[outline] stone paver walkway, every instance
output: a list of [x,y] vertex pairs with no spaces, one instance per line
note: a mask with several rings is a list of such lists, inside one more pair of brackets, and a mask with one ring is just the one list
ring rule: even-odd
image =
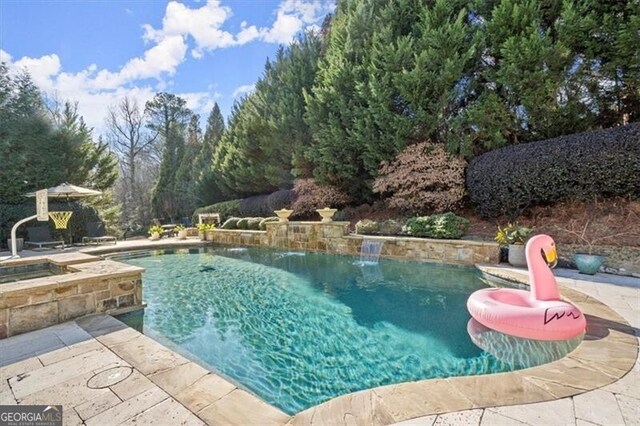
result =
[[283,425],[290,417],[223,379],[109,316],[95,315],[0,341],[0,405],[28,404],[63,405],[63,425],[70,426],[85,424],[89,426],[128,425],[212,425],[238,424]]

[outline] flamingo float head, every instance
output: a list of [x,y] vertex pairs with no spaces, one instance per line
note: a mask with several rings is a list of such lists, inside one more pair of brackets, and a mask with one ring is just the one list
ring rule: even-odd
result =
[[558,260],[556,246],[554,241],[549,235],[541,234],[530,238],[526,246],[527,260],[528,262],[534,259],[529,259],[529,254],[534,255],[539,252],[542,257],[550,268],[554,268],[556,265]]
[[526,246],[525,251],[529,273],[530,283],[532,296],[537,300],[552,300],[559,299],[559,294],[556,281],[550,269],[556,265],[557,261],[557,253],[554,240],[549,235],[541,234],[530,238]]

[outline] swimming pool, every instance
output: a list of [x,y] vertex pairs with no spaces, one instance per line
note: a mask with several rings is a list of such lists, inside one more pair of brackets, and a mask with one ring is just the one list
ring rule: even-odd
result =
[[510,371],[560,357],[576,347],[580,340],[544,345],[525,345],[526,357],[496,357],[475,346],[466,330],[470,317],[464,306],[469,294],[485,285],[472,268],[382,259],[379,264],[365,265],[348,256],[280,251],[267,249],[218,247],[211,249],[178,250],[170,254],[161,251],[118,255],[117,260],[146,268],[144,278],[144,300],[148,305],[143,314],[128,314],[120,318],[131,325],[143,320],[144,332],[207,366],[288,413],[292,414],[342,394],[387,384],[431,378]]

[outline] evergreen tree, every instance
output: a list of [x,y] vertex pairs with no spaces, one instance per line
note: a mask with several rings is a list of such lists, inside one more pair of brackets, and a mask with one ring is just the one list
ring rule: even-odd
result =
[[224,118],[222,116],[219,106],[215,103],[208,117],[205,132],[200,151],[195,158],[192,178],[194,182],[194,194],[199,204],[207,205],[224,200],[224,193],[219,183],[219,178],[214,174],[213,167],[214,152],[225,130]]
[[303,175],[311,173],[304,154],[311,141],[310,131],[303,118],[304,110],[304,92],[310,89],[314,81],[321,44],[318,36],[310,32],[286,48],[279,49],[275,60],[267,63],[263,77],[257,82],[253,93],[247,96],[234,105],[228,127],[215,151],[213,173],[221,177],[229,191],[230,195],[250,195],[274,191],[278,189],[291,186],[294,174]]
[[194,210],[197,205],[197,199],[195,193],[195,182],[193,177],[196,166],[195,162],[198,154],[202,149],[202,132],[199,125],[199,114],[192,114],[188,124],[185,151],[180,165],[175,175],[177,193],[180,198],[180,211],[189,214]]
[[148,118],[147,127],[158,133],[163,145],[159,177],[152,194],[152,204],[154,212],[159,216],[173,218],[191,213],[182,210],[181,196],[176,185],[176,173],[182,161],[185,147],[185,129],[188,121],[191,116],[191,111],[187,108],[185,100],[173,94],[162,92],[155,95],[153,99],[145,103],[145,113]]
[[386,2],[382,0],[360,0],[348,2],[339,2],[332,25],[325,57],[320,63],[315,85],[306,99],[307,104],[306,119],[313,135],[314,143],[307,151],[306,156],[314,165],[314,175],[320,183],[338,187],[357,200],[367,199],[370,192],[371,177],[378,165],[373,166],[371,160],[364,162],[362,156],[365,149],[365,139],[372,136],[377,131],[367,111],[370,106],[366,98],[362,96],[362,89],[370,82],[367,67],[368,52],[372,49],[373,32],[380,26],[380,11]]
[[592,116],[593,126],[607,127],[640,120],[640,30],[640,1],[617,1],[575,0],[564,2],[557,23],[558,38],[571,51],[570,83],[576,98]]
[[91,131],[77,111],[77,106],[66,101],[60,111],[52,111],[61,118],[58,123],[47,114],[40,91],[33,83],[29,74],[25,72],[12,76],[7,67],[3,65],[0,70],[0,157],[7,160],[0,169],[0,180],[4,183],[0,187],[0,203],[20,203],[24,201],[23,193],[54,186],[66,182],[87,186],[100,190],[106,190],[112,186],[117,176],[117,164],[104,145],[93,141]]

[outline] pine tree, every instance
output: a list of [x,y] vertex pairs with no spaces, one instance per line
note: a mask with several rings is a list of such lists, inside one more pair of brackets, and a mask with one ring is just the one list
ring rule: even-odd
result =
[[180,211],[185,214],[190,215],[197,205],[197,199],[195,195],[195,182],[193,179],[196,158],[198,154],[202,149],[202,133],[199,124],[199,114],[192,114],[187,129],[187,135],[185,148],[181,163],[176,173],[175,177],[177,193],[180,199]]
[[366,139],[375,135],[376,129],[368,114],[369,105],[366,98],[362,96],[362,88],[367,86],[369,79],[367,59],[372,46],[373,33],[380,25],[380,10],[386,2],[379,0],[360,0],[349,2],[339,2],[332,24],[325,57],[320,63],[315,85],[306,98],[307,108],[305,117],[313,135],[314,143],[306,152],[306,158],[314,164],[314,176],[322,184],[336,186],[343,190],[356,200],[366,199],[370,194],[370,185],[371,177],[377,167],[371,167],[373,162],[370,158],[365,164],[362,157],[365,150]]
[[213,174],[221,177],[230,195],[240,196],[264,193],[291,186],[293,181],[294,173],[302,175],[311,173],[304,154],[311,141],[310,131],[303,118],[304,110],[304,92],[310,89],[314,81],[321,45],[318,35],[309,32],[288,47],[279,49],[275,59],[266,63],[264,75],[255,85],[255,91],[235,104],[227,128],[214,154]]
[[174,218],[191,213],[181,210],[182,206],[180,201],[179,188],[176,188],[176,173],[184,156],[185,142],[184,132],[188,121],[191,116],[191,111],[187,108],[185,100],[173,94],[162,92],[155,95],[153,99],[145,103],[145,113],[148,118],[147,127],[157,132],[163,144],[162,157],[160,168],[160,174],[152,195],[152,203],[154,211],[158,216]]
[[[25,72],[12,76],[6,66],[1,66],[0,74],[0,157],[8,159],[0,170],[0,178],[4,184],[0,186],[0,202],[19,203],[24,202],[23,193],[49,187],[66,182],[87,186],[100,190],[106,190],[112,186],[117,176],[117,164],[106,148],[99,143],[94,142],[91,130],[86,125],[77,111],[77,105],[66,101],[60,109],[47,114],[41,93],[33,83],[29,74]],[[60,117],[55,121],[53,116]]]
[[195,159],[192,178],[194,182],[194,194],[199,205],[207,205],[224,200],[224,192],[220,185],[219,178],[214,174],[213,165],[214,152],[225,130],[225,124],[219,106],[215,103],[208,117],[201,148]]

